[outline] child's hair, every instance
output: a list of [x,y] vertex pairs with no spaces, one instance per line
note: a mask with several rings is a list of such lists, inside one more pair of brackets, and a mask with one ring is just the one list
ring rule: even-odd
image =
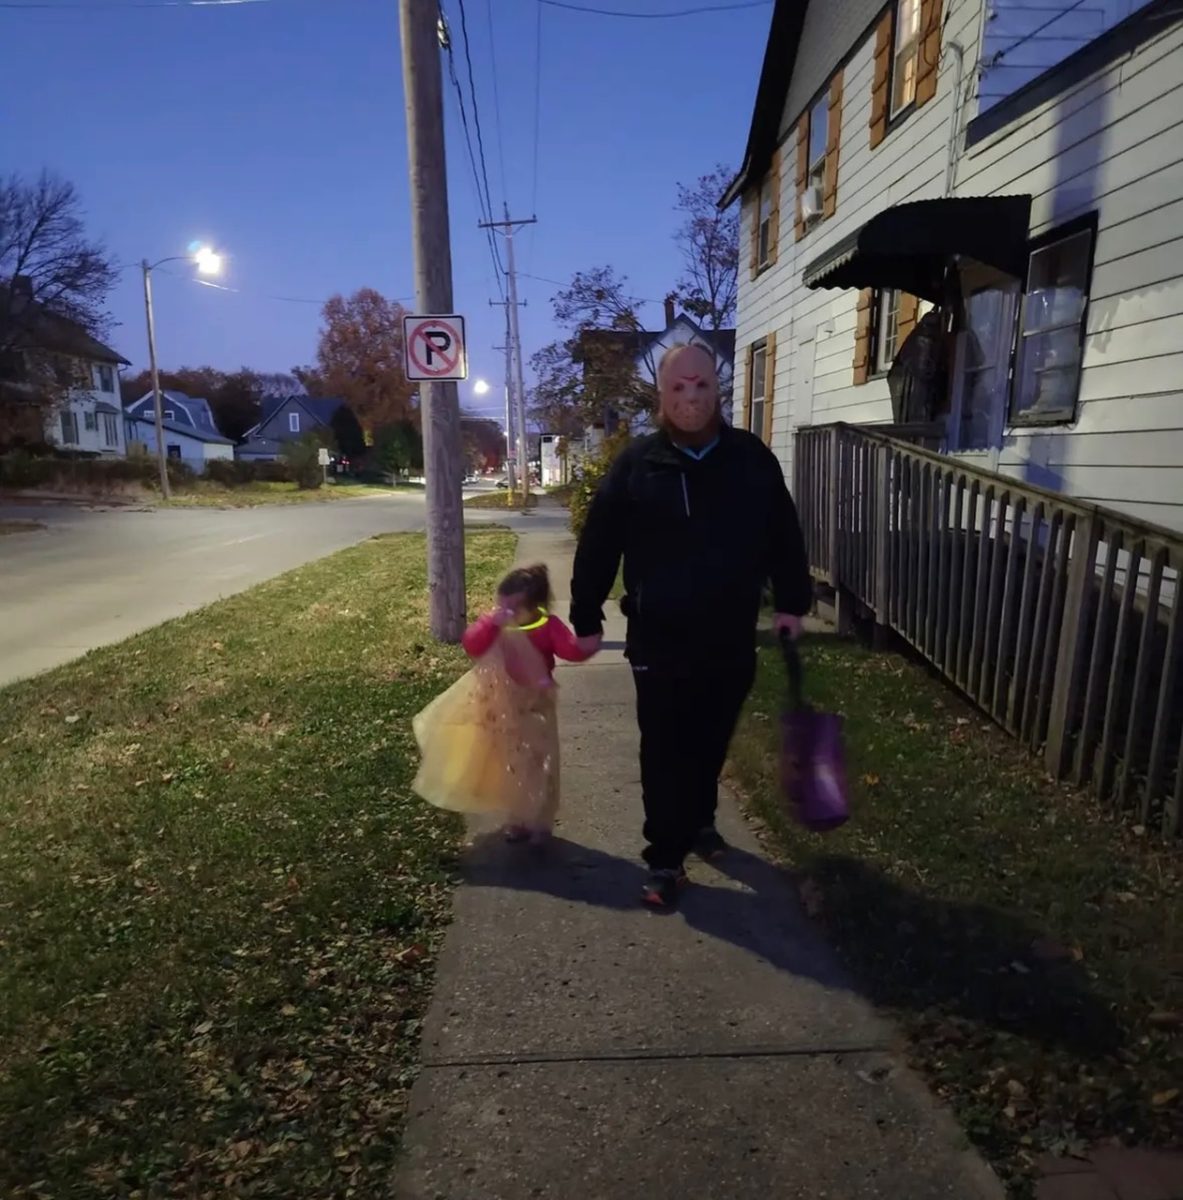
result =
[[550,605],[551,591],[548,569],[543,563],[528,567],[515,569],[508,574],[498,588],[498,595],[502,597],[521,595],[526,603],[533,608],[544,608]]

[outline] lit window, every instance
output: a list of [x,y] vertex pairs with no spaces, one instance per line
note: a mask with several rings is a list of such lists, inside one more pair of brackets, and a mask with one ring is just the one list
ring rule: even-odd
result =
[[895,116],[914,103],[920,62],[922,0],[897,0],[896,16],[894,25],[891,96],[891,117]]
[[876,373],[885,373],[890,370],[899,349],[899,322],[902,293],[897,289],[883,289],[877,292],[876,301],[876,331],[874,368]]
[[767,377],[767,341],[761,341],[754,345],[752,354],[751,391],[747,408],[747,430],[763,439],[765,428],[765,414],[769,381]]

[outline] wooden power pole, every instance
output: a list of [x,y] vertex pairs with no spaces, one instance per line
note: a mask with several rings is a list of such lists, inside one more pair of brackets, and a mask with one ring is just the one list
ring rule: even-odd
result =
[[[453,301],[439,32],[440,10],[438,0],[399,0],[417,307],[419,314],[453,314]],[[454,643],[459,641],[466,625],[466,599],[462,494],[463,462],[459,405],[456,382],[426,381],[419,383],[425,471],[427,522],[427,568],[430,629],[438,640]]]

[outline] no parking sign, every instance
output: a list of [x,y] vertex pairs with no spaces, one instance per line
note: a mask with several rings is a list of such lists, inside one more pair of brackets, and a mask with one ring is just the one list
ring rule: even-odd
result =
[[456,381],[468,378],[464,317],[457,315],[405,315],[403,319],[405,371],[408,380],[421,381]]

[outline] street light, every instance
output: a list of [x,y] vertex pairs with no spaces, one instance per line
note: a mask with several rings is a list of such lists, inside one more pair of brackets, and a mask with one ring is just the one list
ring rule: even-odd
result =
[[484,379],[477,379],[474,384],[473,389],[475,395],[479,396],[487,394],[490,390],[490,386]]
[[172,496],[167,469],[167,455],[164,440],[162,396],[159,381],[156,350],[154,316],[151,281],[151,271],[167,263],[182,261],[192,261],[200,274],[207,275],[219,274],[221,267],[221,256],[208,246],[194,246],[189,255],[167,257],[151,264],[144,258],[142,265],[151,378],[153,391],[158,464],[162,497],[167,500]]

